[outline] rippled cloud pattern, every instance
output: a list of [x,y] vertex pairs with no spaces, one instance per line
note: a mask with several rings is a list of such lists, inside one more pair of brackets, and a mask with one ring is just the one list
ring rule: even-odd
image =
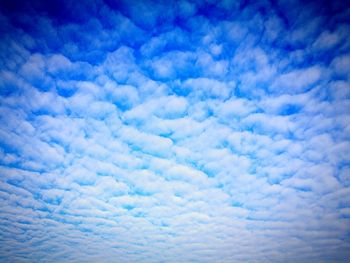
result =
[[2,0],[0,7],[0,262],[7,262],[253,262],[349,262],[350,256],[350,5],[348,1],[257,1],[205,0],[184,1],[40,0],[26,1]]

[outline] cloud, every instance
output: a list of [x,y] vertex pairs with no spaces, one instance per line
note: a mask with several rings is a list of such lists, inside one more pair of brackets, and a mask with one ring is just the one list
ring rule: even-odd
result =
[[346,262],[350,256],[349,232],[350,140],[349,27],[347,17],[349,6],[343,1],[301,3],[284,1],[254,3],[231,1],[181,1],[165,3],[131,1],[91,1],[82,3],[61,1],[23,3],[4,1],[0,4],[1,38],[0,55],[0,261],[11,262],[292,262]]
[[298,93],[307,91],[310,87],[310,85],[314,85],[321,77],[321,69],[318,67],[310,67],[310,68],[292,71],[281,75],[277,77],[273,84],[272,83],[271,89],[277,90],[282,93]]
[[182,85],[182,86],[185,91],[185,93],[187,89],[191,95],[201,97],[210,97],[223,99],[227,99],[229,96],[231,92],[231,83],[224,83],[220,81],[214,79],[204,78],[200,78],[192,79],[193,78],[186,80]]
[[332,65],[334,68],[334,73],[340,76],[347,78],[349,78],[348,74],[348,70],[350,67],[350,55],[348,54],[347,54],[334,58],[333,62],[332,60]]

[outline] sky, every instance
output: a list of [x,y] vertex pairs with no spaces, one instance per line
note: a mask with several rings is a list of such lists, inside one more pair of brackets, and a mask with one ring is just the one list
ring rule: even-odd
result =
[[189,262],[208,263],[231,262],[349,262],[350,256],[350,5],[349,1],[242,0],[146,1],[134,0],[49,0],[2,0],[0,4],[0,262],[99,262],[106,263],[143,262],[148,263]]

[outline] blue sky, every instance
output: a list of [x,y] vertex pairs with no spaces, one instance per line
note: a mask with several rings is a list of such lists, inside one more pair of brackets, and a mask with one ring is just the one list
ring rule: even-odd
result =
[[114,1],[110,0],[68,1],[17,1],[3,0],[0,7],[0,262],[288,262],[349,262],[350,252],[350,6],[346,1],[167,1]]

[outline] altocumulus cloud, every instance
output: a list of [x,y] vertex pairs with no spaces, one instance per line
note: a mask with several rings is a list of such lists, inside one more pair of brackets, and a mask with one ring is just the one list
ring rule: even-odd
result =
[[5,0],[1,2],[0,24],[0,262],[348,262],[350,255],[350,7],[346,1],[165,1],[58,1],[15,1]]

